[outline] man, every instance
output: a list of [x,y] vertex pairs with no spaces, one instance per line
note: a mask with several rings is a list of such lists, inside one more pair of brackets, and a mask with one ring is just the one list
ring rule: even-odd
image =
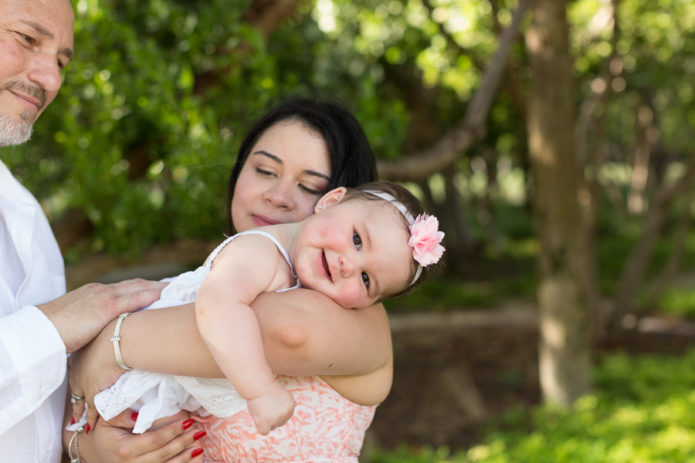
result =
[[[66,294],[63,263],[59,248],[38,202],[13,176],[0,159],[0,462],[60,462],[62,452],[62,427],[66,396],[66,353],[73,352],[88,343],[110,321],[121,313],[135,310],[157,299],[162,287],[160,283],[133,280],[112,285],[90,284]],[[29,139],[33,124],[48,104],[53,101],[62,83],[61,71],[72,58],[74,16],[69,0],[0,0],[0,147],[22,143]],[[178,426],[149,436],[120,435],[120,440],[141,439],[131,445],[144,453],[159,449],[160,461],[177,454],[192,442]],[[160,451],[168,445],[167,452]]]

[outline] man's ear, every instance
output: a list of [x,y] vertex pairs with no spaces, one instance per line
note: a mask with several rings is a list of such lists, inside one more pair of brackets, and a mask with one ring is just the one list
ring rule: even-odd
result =
[[324,194],[319,200],[316,204],[314,211],[315,213],[340,202],[345,196],[348,190],[344,187],[338,187]]

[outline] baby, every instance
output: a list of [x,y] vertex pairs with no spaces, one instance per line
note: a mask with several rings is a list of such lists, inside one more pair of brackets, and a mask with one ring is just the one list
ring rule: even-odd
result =
[[[404,188],[390,182],[373,182],[353,189],[335,188],[321,197],[315,207],[315,214],[300,222],[272,225],[237,234],[223,241],[197,270],[178,275],[162,292],[161,299],[148,308],[168,307],[194,301],[198,328],[211,353],[227,379],[196,378],[139,371],[125,372],[114,385],[95,396],[94,403],[100,415],[108,420],[129,408],[139,410],[133,433],[145,432],[154,420],[172,415],[183,409],[202,415],[231,416],[247,407],[260,434],[266,434],[291,418],[294,406],[292,395],[280,385],[265,359],[258,322],[249,304],[260,294],[269,291],[284,291],[302,286],[323,293],[347,309],[365,307],[408,290],[419,282],[424,269],[440,259],[444,251],[440,243],[444,235],[438,228],[437,218],[425,214],[418,200]],[[117,362],[122,368],[128,369],[120,355],[119,330],[127,314],[123,314],[116,326],[113,339]],[[95,410],[89,410],[89,421],[92,426],[96,420]],[[77,428],[88,418],[84,417],[69,428]]]

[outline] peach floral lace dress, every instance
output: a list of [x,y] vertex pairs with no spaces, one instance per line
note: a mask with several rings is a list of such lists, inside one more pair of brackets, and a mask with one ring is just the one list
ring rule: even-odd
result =
[[280,377],[281,382],[293,395],[297,404],[292,418],[283,426],[264,436],[257,433],[252,419],[246,409],[228,418],[205,417],[201,420],[207,435],[202,443],[205,449],[205,462],[232,462],[247,463],[256,462],[357,463],[366,430],[372,422],[376,406],[362,406],[345,399],[318,376],[303,377]]

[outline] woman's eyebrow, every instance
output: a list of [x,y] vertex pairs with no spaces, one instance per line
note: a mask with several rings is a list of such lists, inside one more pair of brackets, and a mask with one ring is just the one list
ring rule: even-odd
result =
[[[252,153],[255,155],[263,155],[280,164],[284,164],[282,159],[275,155],[264,150],[258,150]],[[331,178],[327,175],[320,172],[309,169],[304,169],[303,172],[308,175],[316,176],[326,180],[330,182]]]
[[330,177],[322,173],[308,169],[304,169],[306,170],[302,171],[308,175],[316,176],[324,179],[330,182]]
[[283,164],[283,163],[282,159],[264,150],[258,150],[253,153],[255,155],[261,155],[265,156],[278,163]]

